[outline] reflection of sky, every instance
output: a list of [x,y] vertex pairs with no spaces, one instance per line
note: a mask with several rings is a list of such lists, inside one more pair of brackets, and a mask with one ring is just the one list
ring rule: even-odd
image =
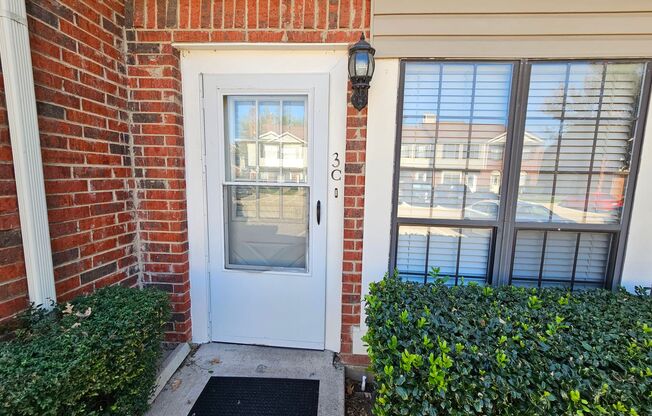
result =
[[268,117],[279,118],[280,106],[278,101],[273,102],[265,101],[261,101],[259,104],[259,117],[263,118],[264,117]]
[[250,138],[253,133],[253,129],[252,118],[255,113],[255,101],[242,101],[238,100],[234,102],[234,128],[236,129],[235,134],[235,138]]
[[[261,101],[259,104],[259,120],[263,130],[272,130],[277,131],[280,122],[281,114],[281,105],[279,101]],[[304,125],[305,109],[304,101],[283,101],[282,106],[282,117],[283,131],[293,126],[300,126]],[[261,134],[265,132],[261,131]]]
[[[290,100],[286,101],[274,100],[262,100],[258,102],[258,108],[259,128],[266,131],[261,131],[261,134],[269,130],[279,133],[281,121],[281,110],[282,116],[283,130],[286,130],[303,126],[305,122],[305,101],[301,100]],[[255,133],[256,101],[252,100],[234,100],[233,128],[235,129],[232,134],[239,139],[252,139]]]
[[620,126],[629,124],[634,117],[638,104],[638,97],[643,69],[643,64],[617,63],[606,64],[602,63],[573,62],[575,63],[540,63],[532,66],[527,116],[527,130],[534,132],[549,145],[556,144],[560,132],[577,131],[577,127],[598,125],[601,133],[609,133],[611,124]]
[[532,65],[526,122],[526,128],[544,141],[546,146],[556,146],[560,131],[563,131],[564,117],[572,116],[572,113],[564,111],[565,104],[572,104],[580,100],[581,104],[592,102],[597,107],[597,98],[582,97],[587,87],[591,87],[591,83],[598,83],[597,88],[602,78],[603,64],[596,64],[579,62],[570,64],[566,63],[540,63]]

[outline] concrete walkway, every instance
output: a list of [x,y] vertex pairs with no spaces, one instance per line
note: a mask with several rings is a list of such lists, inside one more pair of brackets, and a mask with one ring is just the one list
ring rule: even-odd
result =
[[334,364],[334,353],[327,351],[313,351],[279,348],[212,343],[201,345],[198,350],[191,354],[172,377],[158,397],[154,401],[147,416],[186,416],[211,376],[267,377],[276,378],[312,379],[320,381],[319,402],[319,416],[344,416],[344,367],[339,363]]

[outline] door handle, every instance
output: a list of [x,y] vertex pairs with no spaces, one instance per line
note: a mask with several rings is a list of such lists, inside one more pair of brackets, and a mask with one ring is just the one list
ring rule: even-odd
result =
[[321,216],[321,201],[319,200],[317,201],[316,212],[316,218],[318,226],[320,224]]

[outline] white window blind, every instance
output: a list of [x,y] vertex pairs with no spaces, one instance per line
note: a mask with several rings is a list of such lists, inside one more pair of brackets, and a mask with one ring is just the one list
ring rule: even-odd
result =
[[449,278],[449,282],[457,284],[463,278],[465,282],[476,281],[483,284],[486,280],[489,261],[492,233],[491,229],[476,228],[438,227],[408,226],[399,227],[398,244],[397,268],[406,279],[423,282],[432,266],[440,269],[440,276]]
[[594,288],[603,287],[611,245],[611,235],[607,233],[540,231],[525,230],[518,232],[512,272],[512,283],[527,286],[547,286],[551,285],[568,287],[572,289],[583,288]]

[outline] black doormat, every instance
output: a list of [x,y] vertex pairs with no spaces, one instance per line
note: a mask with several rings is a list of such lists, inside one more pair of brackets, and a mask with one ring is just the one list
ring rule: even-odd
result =
[[211,377],[189,413],[188,416],[318,416],[319,380],[260,378],[230,377]]

